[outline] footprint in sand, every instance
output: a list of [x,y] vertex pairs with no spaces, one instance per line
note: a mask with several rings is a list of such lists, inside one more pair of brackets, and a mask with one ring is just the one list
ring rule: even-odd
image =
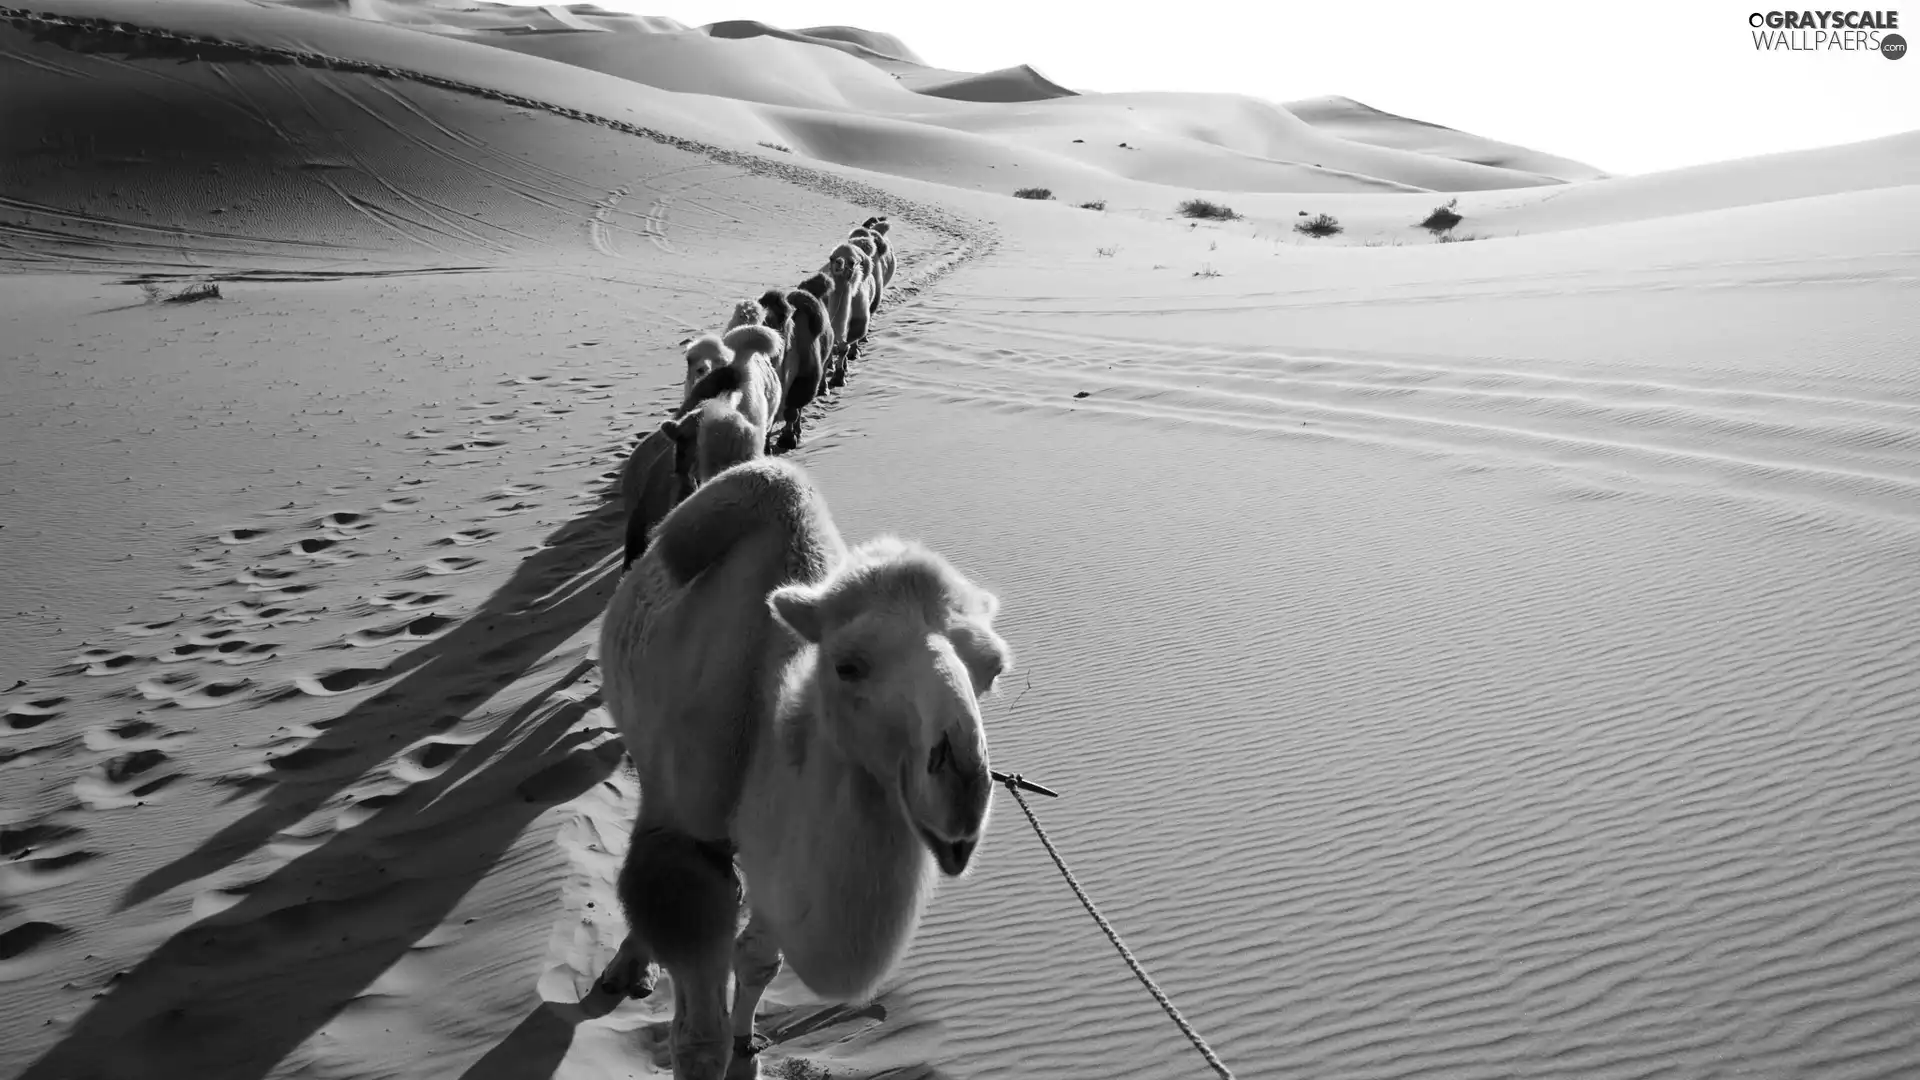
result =
[[234,636],[235,632],[229,628],[193,636],[186,642],[154,658],[161,663],[177,663],[194,659],[211,660],[230,665],[252,663],[271,658],[281,646],[271,642],[256,642],[242,636]]
[[121,651],[93,647],[76,656],[73,662],[84,676],[95,677],[109,675],[125,671],[139,664],[147,662],[147,658]]
[[125,753],[149,749],[158,750],[185,742],[190,736],[186,733],[167,728],[149,720],[136,716],[108,725],[97,725],[89,728],[82,739],[88,750],[101,753]]
[[268,566],[252,566],[244,569],[234,579],[235,583],[271,589],[280,587],[279,583],[298,574],[298,570],[290,568],[280,568]]
[[329,763],[353,755],[356,751],[350,747],[335,747],[304,746],[289,752],[268,757],[264,763],[279,773],[308,773],[320,769]]
[[251,543],[260,539],[271,533],[271,529],[256,527],[235,527],[218,535],[217,540],[221,543],[232,546],[236,546]]
[[292,617],[292,608],[260,601],[237,601],[210,612],[204,621],[235,623],[249,627],[263,627],[275,625],[277,620],[286,621],[311,621],[307,619]]
[[119,809],[156,801],[163,791],[185,776],[166,752],[155,747],[118,754],[97,766],[74,781],[73,793],[85,807],[95,810]]
[[389,771],[395,779],[408,783],[415,783],[436,777],[447,769],[468,744],[440,739],[429,739],[403,752]]
[[145,623],[124,624],[114,628],[115,632],[136,637],[147,637],[159,634],[179,621],[178,617]]
[[416,618],[379,627],[368,628],[356,631],[346,636],[343,640],[346,645],[357,648],[369,647],[391,640],[427,640],[440,635],[453,624],[454,619],[434,614],[429,614]]
[[312,696],[333,696],[349,692],[383,680],[389,677],[384,668],[343,668],[315,675],[299,675],[294,677],[293,685],[299,692]]
[[42,946],[68,935],[70,931],[58,924],[35,920],[29,920],[0,933],[0,980],[6,980],[10,968],[19,966],[10,963],[28,955]]
[[369,603],[377,606],[390,608],[396,611],[411,611],[425,608],[448,598],[449,594],[443,593],[424,593],[409,591],[399,591],[372,598]]
[[477,558],[458,556],[450,556],[438,559],[428,560],[402,576],[409,579],[425,576],[445,576],[465,573],[471,570],[483,561]]
[[56,845],[31,855],[14,859],[0,865],[0,897],[14,897],[64,885],[83,877],[91,872],[90,865],[101,857],[98,852]]
[[10,707],[5,715],[6,726],[13,731],[30,730],[55,719],[62,715],[58,708],[69,699],[62,696],[50,696],[20,703]]
[[131,693],[148,700],[190,710],[214,707],[234,700],[255,684],[251,679],[214,680],[202,681],[190,673],[172,672],[136,683]]
[[402,495],[388,500],[380,505],[379,510],[387,512],[402,512],[411,510],[421,501],[418,496]]
[[486,542],[496,534],[494,530],[482,528],[474,528],[455,532],[434,542],[436,546],[459,546],[466,547],[478,545]]

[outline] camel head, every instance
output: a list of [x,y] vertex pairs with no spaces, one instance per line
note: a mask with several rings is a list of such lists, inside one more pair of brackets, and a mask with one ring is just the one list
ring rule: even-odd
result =
[[742,299],[737,302],[727,324],[728,331],[740,326],[758,324],[763,320],[763,311],[760,304],[753,300]]
[[675,472],[680,481],[682,497],[731,466],[758,456],[761,440],[752,425],[738,409],[739,392],[734,392],[717,397],[706,399],[680,417],[661,422],[661,431],[673,440],[675,448]]
[[770,603],[779,620],[810,646],[822,731],[842,753],[895,795],[897,808],[946,877],[963,874],[985,828],[991,790],[986,739],[978,704],[1012,662],[1011,650],[992,628],[998,598],[967,580],[941,556],[917,544],[883,537],[859,546],[824,583],[787,585],[771,593]]
[[685,389],[689,394],[698,381],[715,368],[725,365],[730,358],[720,336],[710,333],[700,335],[687,344],[685,354],[686,366]]
[[836,282],[857,282],[860,271],[859,253],[850,244],[842,243],[834,248],[828,261],[827,272]]

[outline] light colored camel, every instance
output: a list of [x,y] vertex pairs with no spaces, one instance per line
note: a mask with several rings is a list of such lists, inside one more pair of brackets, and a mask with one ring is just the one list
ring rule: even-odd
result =
[[763,447],[749,418],[741,413],[745,394],[727,376],[709,376],[696,385],[692,401],[639,442],[622,470],[621,489],[627,519],[622,568],[627,569],[645,551],[652,528],[694,488],[730,466],[759,455]]
[[[889,536],[848,548],[821,496],[798,465],[765,457],[729,469],[696,490],[662,522],[647,553],[620,583],[603,622],[600,653],[607,706],[641,775],[642,803],[619,886],[631,933],[600,981],[603,991],[645,996],[650,959],[668,969],[675,991],[672,1050],[677,1080],[754,1076],[753,1011],[784,959],[810,991],[833,1000],[867,1000],[909,946],[936,875],[962,875],[987,824],[990,790],[986,741],[978,704],[1011,662],[1011,651],[991,626],[999,602],[934,552]],[[737,978],[731,1006],[725,997],[730,968]],[[741,932],[742,874],[749,919]]]
[[[727,332],[722,342],[733,355],[727,365],[707,377],[716,380],[715,389],[723,391],[737,389],[744,395],[740,410],[761,435],[762,445],[771,451],[771,427],[781,412],[783,392],[778,366],[781,362],[784,349],[780,336],[767,326],[755,324],[737,327]],[[731,382],[721,383],[728,375],[722,373],[731,373]]]
[[[781,446],[793,448],[800,444],[805,410],[824,390],[824,364],[829,348],[827,314],[817,298],[802,290],[783,291],[771,288],[761,299],[762,306],[783,318],[787,344],[780,368],[783,393]],[[780,298],[781,309],[771,306],[770,300]]]
[[737,301],[726,325],[722,331],[722,335],[742,325],[751,325],[763,323],[765,313],[759,303],[750,299],[742,299]]
[[881,280],[874,234],[863,230],[856,230],[845,242],[860,253],[863,275],[863,286],[867,302],[867,312],[869,324],[873,314],[877,312],[881,294]]
[[846,350],[842,343],[846,332],[845,318],[851,308],[845,305],[838,308],[834,305],[835,285],[825,270],[812,275],[800,282],[798,289],[815,297],[826,311],[828,334],[827,349],[823,356],[822,389],[844,385],[847,365]]
[[871,306],[870,314],[879,314],[882,300],[892,280],[895,264],[890,245],[885,236],[863,225],[849,234],[849,242],[864,238],[872,247],[874,274],[876,279],[875,299]]
[[861,253],[850,245],[843,243],[834,248],[828,260],[825,272],[831,284],[831,290],[827,301],[830,317],[835,329],[835,369],[830,385],[844,385],[847,365],[856,346],[865,336],[868,315],[865,292]]
[[720,334],[706,333],[697,336],[686,343],[685,354],[686,368],[683,385],[682,408],[694,402],[693,390],[696,384],[711,371],[726,364],[730,357]]

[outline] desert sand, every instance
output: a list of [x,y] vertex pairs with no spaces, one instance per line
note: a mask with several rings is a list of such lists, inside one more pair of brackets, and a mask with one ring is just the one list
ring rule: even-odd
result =
[[[668,995],[615,1003],[590,992],[626,930],[612,890],[639,792],[598,699],[597,621],[620,571],[619,464],[678,400],[681,339],[722,326],[735,300],[799,281],[860,220],[890,215],[901,274],[847,385],[816,405],[799,451],[851,539],[892,531],[924,540],[997,595],[1020,667],[986,709],[992,761],[1063,792],[1033,805],[1092,897],[1238,1077],[1902,1077],[1920,1069],[1920,234],[1920,134],[1635,176],[1326,97],[1282,104],[1216,94],[1105,94],[1059,85],[1037,68],[945,72],[885,33],[432,0],[45,0],[0,10],[0,343],[5,511],[0,530],[0,1076],[621,1078],[667,1074]],[[825,1003],[784,974],[762,1005],[763,1076],[1204,1076],[1204,1066],[1083,912],[1003,791],[972,872],[942,885],[907,959],[871,1004]],[[1443,244],[1417,223],[1450,199],[1464,219]],[[1232,206],[1230,221],[1180,217],[1190,197]],[[1292,226],[1325,212],[1345,231],[1313,240]]]

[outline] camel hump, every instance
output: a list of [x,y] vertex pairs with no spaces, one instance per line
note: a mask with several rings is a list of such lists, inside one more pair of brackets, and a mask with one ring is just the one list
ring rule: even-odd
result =
[[757,353],[771,357],[778,357],[783,350],[782,340],[774,330],[764,325],[755,324],[739,326],[728,332],[724,339],[725,346],[736,354]]
[[722,561],[746,538],[770,530],[777,534],[781,547],[789,553],[812,544],[817,534],[831,534],[832,526],[820,496],[801,467],[778,458],[760,457],[731,467],[700,486],[665,517],[654,530],[648,555],[657,557],[674,582],[683,586]]
[[824,300],[831,289],[831,283],[824,273],[817,272],[799,283],[798,291],[803,291],[819,300]]
[[628,856],[618,880],[618,894],[633,931],[664,966],[683,969],[731,955],[743,893],[728,844],[700,840],[671,828],[646,828],[633,834]]
[[777,288],[769,288],[759,299],[759,305],[767,312],[766,324],[779,330],[787,325],[791,316],[792,306],[785,292]]
[[826,331],[828,323],[827,313],[819,298],[804,290],[796,289],[787,295],[793,309],[795,326],[804,336],[815,336]]

